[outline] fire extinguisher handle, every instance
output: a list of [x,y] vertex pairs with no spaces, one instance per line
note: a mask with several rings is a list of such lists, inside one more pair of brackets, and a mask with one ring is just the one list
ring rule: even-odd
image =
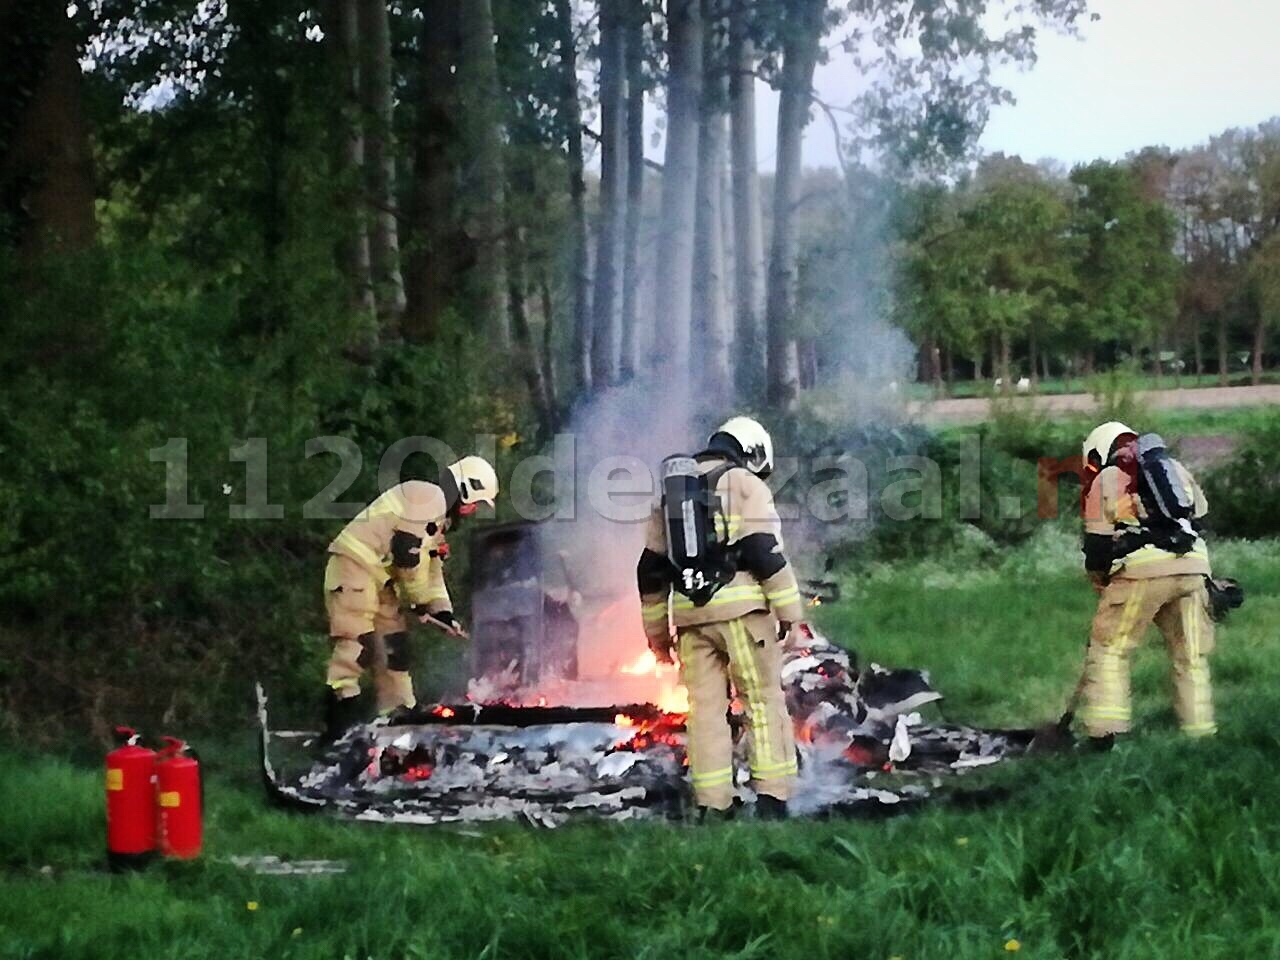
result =
[[139,738],[138,732],[133,728],[123,725],[115,727],[114,733],[126,743],[131,744],[135,743]]
[[186,747],[186,743],[181,739],[169,736],[162,736],[161,739],[165,745],[164,754],[174,756],[180,754]]

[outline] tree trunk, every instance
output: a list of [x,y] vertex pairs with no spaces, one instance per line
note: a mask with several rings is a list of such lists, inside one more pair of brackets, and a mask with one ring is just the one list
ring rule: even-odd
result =
[[792,329],[796,292],[796,236],[795,213],[800,197],[803,132],[808,123],[813,74],[817,60],[826,5],[824,0],[795,0],[787,6],[782,63],[773,208],[773,231],[769,261],[766,305],[767,355],[767,400],[783,409],[793,405],[798,395],[798,361],[796,343]]
[[9,95],[0,106],[0,138],[0,224],[13,235],[20,258],[31,261],[45,253],[82,249],[93,244],[96,232],[93,158],[82,103],[82,84],[75,33],[66,13],[67,3],[56,0],[34,0],[21,4],[14,0],[0,0],[0,55]]
[[536,412],[543,442],[548,441],[556,431],[554,408],[539,352],[534,342],[525,307],[525,275],[523,231],[508,223],[506,251],[507,306],[509,311],[511,327],[520,358],[519,366],[525,378],[530,400]]
[[338,95],[337,105],[331,112],[331,178],[334,208],[339,211],[341,235],[337,245],[337,265],[346,282],[348,308],[355,322],[350,341],[353,352],[362,357],[368,357],[377,343],[376,307],[372,289],[369,240],[360,199],[364,156],[363,126],[360,119],[359,44],[358,12],[356,0],[326,0],[323,9],[323,25],[333,83]]
[[944,396],[951,396],[954,390],[955,376],[955,360],[952,348],[949,345],[945,350],[945,373]]
[[1192,331],[1193,339],[1194,361],[1196,380],[1196,386],[1199,386],[1204,373],[1204,362],[1201,323],[1198,313],[1194,318]]
[[1038,368],[1039,350],[1037,331],[1037,325],[1033,322],[1029,324],[1028,333],[1028,341],[1029,363],[1030,370],[1029,377],[1033,384],[1037,383],[1039,378]]
[[702,25],[698,0],[667,0],[668,58],[668,105],[667,136],[662,191],[662,220],[658,245],[658,278],[655,316],[662,327],[655,331],[652,353],[654,367],[673,378],[670,382],[684,386],[688,381],[692,319],[692,264],[694,248],[699,114],[702,80]]
[[624,381],[632,380],[640,369],[641,339],[639,300],[640,278],[640,235],[643,218],[643,199],[645,172],[645,143],[644,120],[645,103],[644,58],[644,36],[649,16],[647,4],[633,3],[627,11],[625,45],[627,97],[626,137],[627,141],[627,193],[623,245],[623,259],[620,378]]
[[386,330],[395,336],[407,304],[400,263],[397,213],[393,67],[388,13],[385,0],[357,0],[359,7],[358,30],[362,52],[360,82],[366,125],[366,187],[370,212],[370,257],[374,296],[378,315]]
[[1261,384],[1263,372],[1263,358],[1266,342],[1266,321],[1264,315],[1260,312],[1255,324],[1253,344],[1251,371],[1251,383],[1256,386]]
[[540,294],[543,325],[542,350],[542,361],[548,402],[558,428],[560,412],[560,407],[558,381],[554,356],[554,313],[550,282],[544,270],[540,277]]
[[701,0],[703,23],[703,94],[699,118],[695,238],[693,273],[693,334],[691,352],[694,367],[700,377],[701,393],[711,404],[722,404],[731,397],[732,379],[730,360],[730,323],[724,295],[724,253],[722,213],[723,182],[727,161],[724,107],[727,102],[727,80],[723,68],[723,31],[714,14],[715,0]]
[[983,351],[979,348],[975,353],[972,359],[974,370],[974,382],[980,384],[984,379],[984,356]]
[[573,323],[572,352],[572,373],[575,387],[582,392],[591,389],[591,322],[590,279],[581,114],[577,74],[577,52],[570,0],[554,0],[555,21],[559,56],[559,111],[563,117],[563,128],[567,142],[567,167],[570,208],[569,251],[571,266],[571,299]]
[[923,348],[924,360],[927,372],[925,375],[929,382],[935,399],[940,398],[944,393],[941,351],[933,337],[929,336],[925,340]]
[[807,336],[797,338],[796,345],[798,365],[798,382],[801,389],[813,389],[818,382],[819,366],[816,341],[814,337]]
[[1010,339],[1007,331],[1002,329],[999,334],[998,341],[998,363],[999,375],[1002,381],[1002,392],[1011,392],[1012,388],[1010,346]]
[[601,182],[594,301],[594,318],[591,356],[592,380],[597,390],[618,383],[621,354],[622,270],[627,170],[627,141],[626,118],[627,104],[624,0],[600,0]]
[[1041,351],[1042,377],[1042,381],[1048,381],[1051,377],[1050,360],[1048,351]]
[[755,83],[756,54],[749,33],[748,12],[749,0],[732,0],[730,11],[729,95],[730,99],[734,237],[735,333],[736,389],[745,398],[758,401],[764,394],[766,356],[763,317],[765,302],[765,268],[761,202],[756,153]]
[[428,343],[438,335],[440,317],[456,294],[462,252],[457,220],[456,187],[459,178],[456,69],[459,39],[459,5],[463,0],[435,0],[420,36],[418,75],[415,87],[416,123],[414,133],[411,231],[405,261],[408,306],[401,326],[406,340],[417,343]]
[[474,257],[463,284],[465,309],[485,331],[492,346],[500,351],[511,343],[504,301],[503,211],[504,205],[503,143],[491,0],[462,0],[460,7],[460,32],[457,74],[460,113],[462,176],[458,197],[462,211],[462,224]]
[[1227,322],[1226,313],[1223,311],[1218,314],[1217,333],[1218,377],[1220,386],[1227,386],[1229,382],[1229,368]]
[[1173,351],[1175,356],[1173,363],[1175,388],[1181,388],[1183,384],[1183,374],[1184,362],[1182,358],[1183,349],[1181,319],[1180,317],[1179,322],[1173,327],[1172,334]]

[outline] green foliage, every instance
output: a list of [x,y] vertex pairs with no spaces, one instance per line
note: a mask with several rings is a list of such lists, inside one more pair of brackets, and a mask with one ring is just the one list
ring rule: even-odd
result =
[[1174,229],[1172,213],[1159,201],[1143,197],[1135,170],[1116,164],[1098,161],[1072,170],[1070,181],[1079,189],[1073,230],[1083,241],[1080,276],[1081,302],[1078,318],[1098,340],[1114,339],[1123,343],[1143,342],[1174,316],[1178,264],[1172,252]]
[[1088,386],[1096,405],[1094,418],[1098,423],[1114,420],[1130,424],[1148,422],[1151,412],[1139,395],[1142,380],[1133,366],[1118,365],[1113,368],[1090,379]]
[[[330,273],[300,257],[273,309],[282,311],[268,333],[256,321],[258,278],[249,272],[224,276],[212,291],[202,267],[138,244],[127,251],[58,264],[10,316],[13,341],[23,347],[5,364],[0,400],[14,414],[0,421],[0,451],[9,466],[0,482],[0,601],[11,614],[0,636],[1,710],[34,736],[61,735],[67,726],[104,731],[112,722],[171,723],[197,728],[244,712],[252,679],[260,676],[288,700],[311,703],[326,651],[320,587],[324,548],[342,521],[304,518],[303,507],[337,474],[336,458],[303,454],[309,438],[331,435],[354,438],[363,453],[363,472],[340,500],[366,503],[378,490],[377,466],[386,448],[401,437],[432,436],[470,453],[476,431],[522,431],[524,423],[490,385],[481,345],[460,337],[431,348],[389,344],[365,366],[344,359],[333,334],[349,321],[335,310]],[[266,441],[267,502],[283,507],[284,519],[231,519],[230,506],[246,503],[246,465],[232,459],[232,450],[255,436]],[[186,438],[189,484],[176,495],[204,508],[204,519],[154,519],[150,509],[166,503],[166,465],[148,457],[172,438]],[[47,338],[48,316],[75,317],[81,334],[59,345]],[[403,476],[436,476],[437,465],[418,455],[408,460]]]
[[1254,537],[1280,535],[1280,414],[1269,409],[1246,426],[1228,460],[1204,478],[1205,491],[1210,507],[1209,523],[1213,529],[1226,535]]

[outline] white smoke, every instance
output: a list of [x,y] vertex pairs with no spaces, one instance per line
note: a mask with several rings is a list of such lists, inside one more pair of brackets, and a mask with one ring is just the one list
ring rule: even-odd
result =
[[[567,430],[573,441],[573,478],[558,477],[559,517],[547,521],[541,528],[543,555],[561,558],[580,629],[578,651],[580,698],[597,699],[590,690],[592,682],[612,682],[617,688],[630,684],[642,694],[645,682],[652,688],[652,678],[629,679],[625,669],[646,654],[635,575],[636,563],[643,547],[648,514],[657,496],[658,465],[673,453],[697,451],[705,437],[694,427],[695,418],[681,377],[670,383],[651,377],[600,392],[576,411]],[[627,691],[619,688],[611,702],[628,702]],[[663,671],[664,685],[674,686],[674,671]],[[572,511],[565,511],[564,498],[572,496]]]

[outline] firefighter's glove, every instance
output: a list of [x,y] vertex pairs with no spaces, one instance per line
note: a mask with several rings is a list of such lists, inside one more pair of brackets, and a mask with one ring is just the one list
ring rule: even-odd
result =
[[452,637],[466,639],[468,635],[465,629],[452,612],[447,610],[439,611],[433,614],[422,608],[415,608],[414,612],[418,614],[421,622],[429,626],[433,626]]
[[807,622],[800,621],[796,622],[781,620],[777,622],[777,641],[785,647],[790,648],[806,644],[813,640],[813,633]]
[[648,645],[658,662],[664,664],[674,664],[673,654],[675,646],[675,639],[670,633],[648,635]]

